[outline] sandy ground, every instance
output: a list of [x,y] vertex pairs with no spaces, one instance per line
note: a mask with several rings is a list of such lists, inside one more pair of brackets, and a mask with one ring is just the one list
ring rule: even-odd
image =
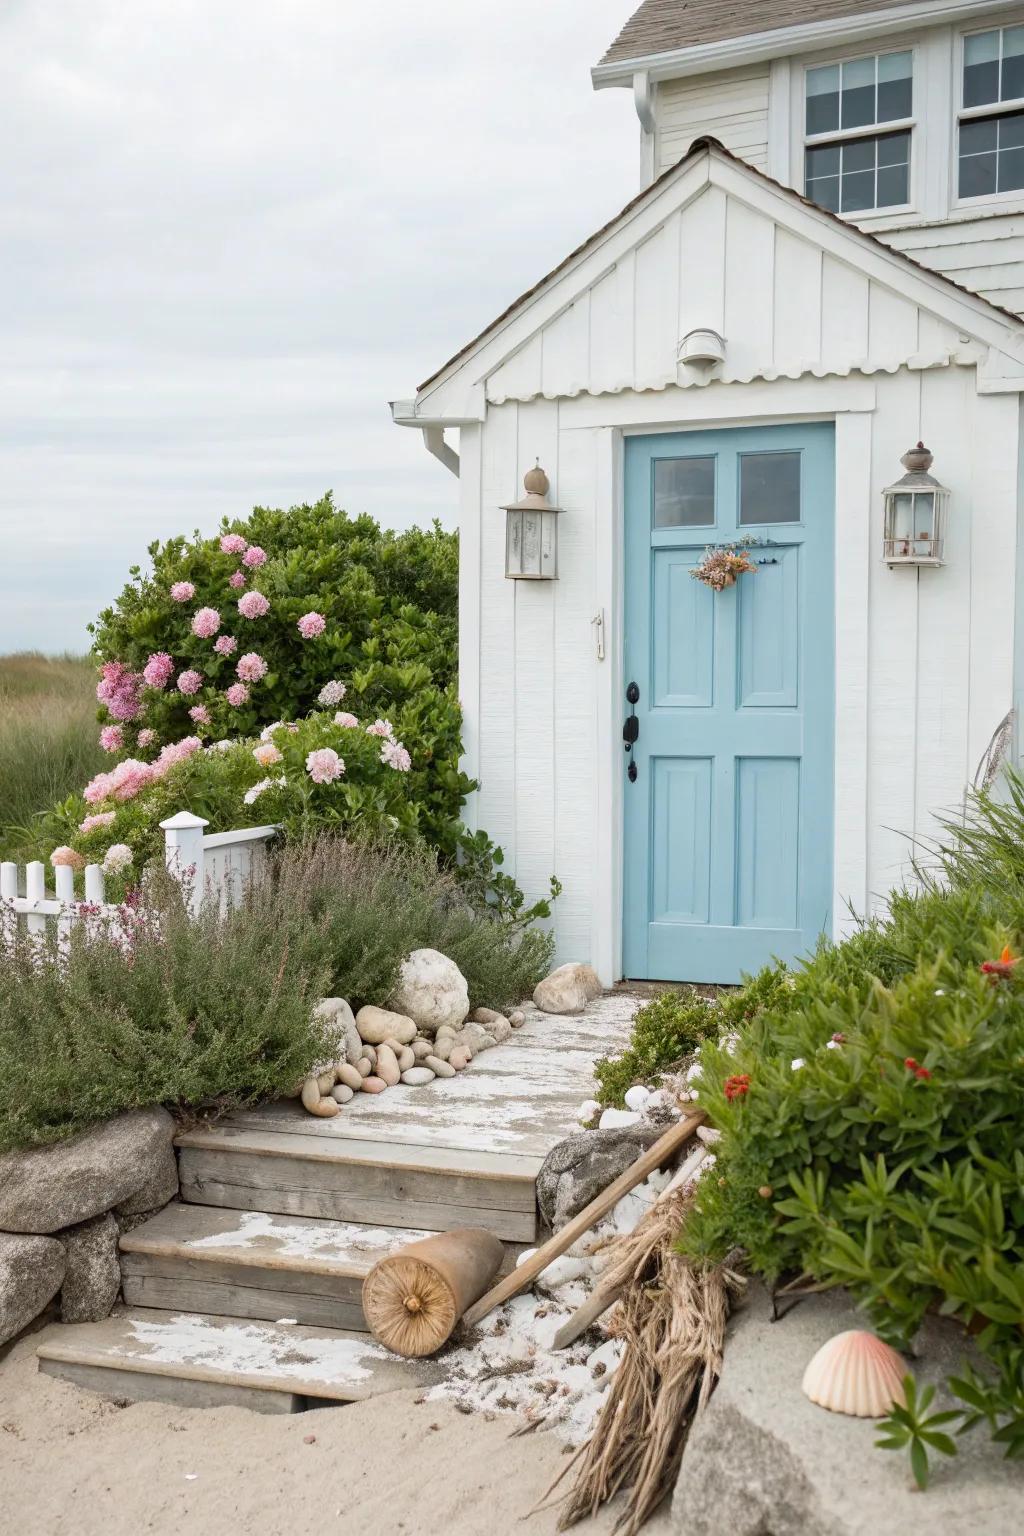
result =
[[[517,1418],[464,1413],[445,1402],[418,1402],[419,1393],[402,1391],[366,1403],[273,1417],[231,1408],[192,1411],[149,1402],[122,1407],[37,1372],[34,1352],[39,1334],[24,1338],[0,1357],[0,1530],[13,1536],[169,1536],[188,1530],[199,1536],[304,1536],[341,1522],[358,1536],[502,1536],[522,1526],[524,1536],[548,1536],[556,1530],[557,1510],[525,1518],[566,1464],[565,1444],[550,1433],[512,1437]],[[609,1510],[576,1529],[586,1533],[610,1532],[615,1518]],[[646,1527],[651,1536],[666,1536],[670,1525],[664,1512]]]

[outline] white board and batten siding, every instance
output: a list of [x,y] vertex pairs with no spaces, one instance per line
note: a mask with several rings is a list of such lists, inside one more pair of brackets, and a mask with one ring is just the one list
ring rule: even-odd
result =
[[659,174],[680,160],[697,137],[714,136],[729,150],[763,171],[767,168],[769,127],[769,68],[766,64],[659,83],[654,102],[656,144],[655,174]]

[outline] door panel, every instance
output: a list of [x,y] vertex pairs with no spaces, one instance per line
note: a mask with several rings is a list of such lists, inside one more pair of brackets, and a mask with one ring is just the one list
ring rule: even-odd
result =
[[[813,425],[653,435],[626,441],[626,679],[639,687],[636,775],[625,783],[624,969],[627,976],[671,980],[734,982],[776,956],[793,960],[831,927],[834,613],[833,604],[834,477],[832,425]],[[745,540],[757,567],[734,586],[716,594],[690,575],[708,546]]]

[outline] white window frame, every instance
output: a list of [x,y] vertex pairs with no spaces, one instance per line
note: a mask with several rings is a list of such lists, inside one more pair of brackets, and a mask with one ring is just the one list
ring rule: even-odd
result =
[[954,109],[950,150],[949,189],[951,210],[961,212],[997,209],[1002,212],[1024,211],[1024,187],[970,197],[961,197],[959,191],[960,157],[960,123],[984,118],[1004,116],[1024,109],[1024,97],[984,104],[977,107],[965,107],[963,102],[966,38],[993,31],[1002,31],[1024,25],[1024,12],[1007,16],[1000,15],[987,25],[979,24],[956,33],[953,54],[954,76]]
[[[923,158],[919,144],[921,72],[920,48],[916,42],[894,39],[881,46],[848,50],[838,54],[801,59],[798,65],[799,82],[794,93],[794,113],[797,130],[794,134],[795,165],[793,184],[806,196],[806,151],[810,148],[846,143],[905,131],[910,133],[910,156],[908,180],[909,200],[902,204],[837,212],[836,216],[855,224],[896,219],[902,222],[918,213],[920,205],[919,185]],[[810,135],[806,132],[807,76],[809,71],[867,59],[876,59],[893,53],[910,53],[912,57],[913,114],[906,118],[849,129],[838,128],[825,133]]]

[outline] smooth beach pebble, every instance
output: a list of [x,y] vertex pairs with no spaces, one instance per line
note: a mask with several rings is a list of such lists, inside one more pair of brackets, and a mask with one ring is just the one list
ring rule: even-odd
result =
[[381,1079],[373,1076],[369,1076],[362,1080],[361,1088],[363,1092],[378,1094],[385,1091],[389,1085]]
[[431,1055],[424,1059],[422,1065],[433,1072],[435,1076],[443,1078],[453,1078],[456,1074],[456,1070],[451,1064]]
[[372,1046],[368,1045],[364,1045],[361,1052],[361,1058],[370,1062],[371,1066],[375,1066],[377,1058],[376,1049]]
[[522,1026],[525,1022],[525,1014],[520,1010],[516,1010],[508,1015],[509,1022],[514,1029]]
[[438,1035],[428,1053],[446,1062],[455,1046],[454,1036]]
[[355,1067],[345,1062],[337,1064],[337,1076],[340,1084],[345,1086],[354,1091],[358,1091],[361,1087],[363,1074]]
[[448,1064],[458,1072],[467,1068],[472,1058],[468,1050],[464,1047],[453,1049],[448,1059]]
[[399,1067],[402,1072],[409,1070],[415,1067],[417,1063],[417,1058],[411,1049],[406,1046],[400,1046],[397,1052],[395,1052]]
[[401,1074],[401,1082],[409,1086],[423,1086],[434,1079],[435,1073],[426,1066],[415,1066],[408,1069]]
[[361,1057],[356,1066],[356,1069],[363,1083],[368,1078],[369,1078],[373,1070],[373,1066],[367,1058]]
[[416,1061],[422,1061],[428,1056],[434,1053],[434,1043],[426,1039],[419,1038],[413,1041],[410,1048]]
[[397,1059],[389,1047],[382,1044],[377,1049],[377,1066],[376,1075],[389,1086],[394,1086],[400,1081],[401,1073]]
[[[331,1091],[331,1096],[338,1104],[344,1104],[352,1100],[354,1096],[353,1089],[345,1083],[338,1083]],[[360,1089],[362,1086],[362,1079],[360,1079]]]

